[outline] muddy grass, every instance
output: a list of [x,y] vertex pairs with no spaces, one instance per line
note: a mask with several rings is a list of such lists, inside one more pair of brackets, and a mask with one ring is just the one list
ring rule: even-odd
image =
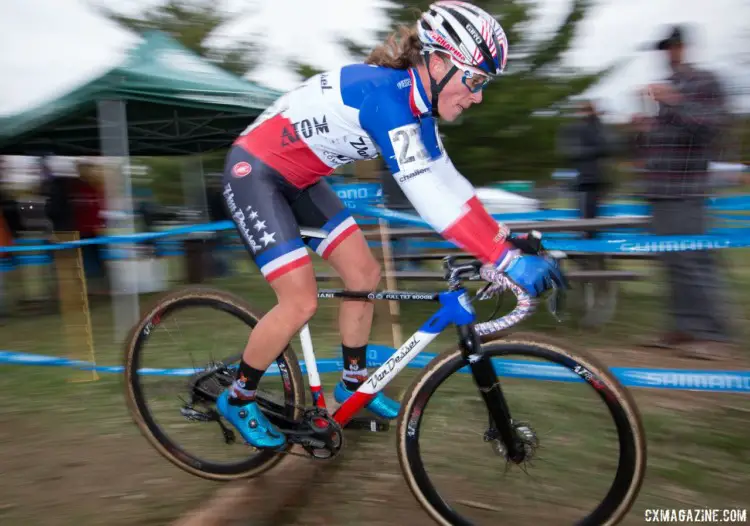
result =
[[[222,485],[187,475],[159,456],[140,435],[125,408],[120,375],[104,375],[96,382],[72,383],[87,376],[64,369],[0,366],[0,474],[0,525],[146,525],[167,524],[195,508]],[[750,431],[750,399],[746,395],[716,394],[638,389],[633,391],[644,417],[648,437],[649,467],[641,495],[625,523],[642,524],[645,509],[655,507],[750,507],[750,448],[746,439]],[[403,482],[395,452],[394,432],[360,435],[357,447],[343,450],[336,476],[321,480],[303,507],[285,514],[284,523],[301,525],[396,524],[431,524]],[[554,333],[572,346],[580,345],[590,349],[609,366],[750,369],[750,363],[743,352],[729,362],[717,364],[688,360],[660,351],[638,350],[632,339],[660,327],[658,291],[652,284],[634,284],[626,288],[617,320],[605,328],[593,331],[567,326],[554,331],[554,323],[546,318],[524,328]],[[535,524],[558,524],[587,497],[571,490],[596,482],[596,467],[563,464],[547,470],[541,481],[530,483],[514,473],[502,522],[531,521]],[[65,355],[63,323],[57,316],[18,317],[0,330],[2,349],[58,355]],[[110,308],[101,302],[91,310],[98,363],[109,365],[121,365],[121,348],[112,341]],[[312,326],[319,356],[331,355],[336,344],[335,307],[324,305]],[[254,276],[217,281],[218,286],[231,288],[267,309],[271,303]],[[405,334],[409,334],[428,316],[432,305],[402,306]],[[541,506],[561,491],[567,487],[569,510]],[[375,341],[388,344],[387,313],[380,313]],[[395,395],[401,394],[417,371],[409,370],[388,389]],[[600,441],[581,430],[567,438],[598,449]],[[750,277],[745,270],[732,276],[740,292],[750,290]],[[470,488],[471,470],[445,470],[456,473],[456,499],[462,481]],[[455,335],[448,330],[430,351],[437,352],[452,343]],[[560,401],[557,413],[575,420],[576,408]],[[324,375],[324,383],[330,392],[336,375]],[[741,293],[744,310],[750,307],[747,293]],[[539,408],[550,409],[540,398]],[[536,488],[522,495],[521,488]],[[199,342],[198,335],[187,340]]]

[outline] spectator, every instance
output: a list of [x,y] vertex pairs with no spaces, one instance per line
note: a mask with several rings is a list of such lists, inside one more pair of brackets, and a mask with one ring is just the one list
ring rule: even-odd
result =
[[[611,149],[609,145],[597,110],[592,102],[587,101],[580,104],[576,113],[576,120],[561,127],[558,136],[558,150],[562,156],[578,174],[575,181],[574,186],[580,197],[580,209],[581,217],[585,219],[592,219],[596,217],[599,204],[607,188],[608,184],[603,165],[603,160],[611,155]],[[594,236],[594,231],[585,232],[585,237],[590,238]]]
[[[20,212],[20,207],[14,197],[6,193],[2,187],[2,182],[0,182],[0,247],[8,246],[9,247],[13,245],[23,229],[23,225]],[[0,252],[0,316],[3,316],[3,311],[7,309],[7,302],[4,300],[7,293],[2,286],[2,274],[15,267],[16,259],[13,253],[6,253]]]
[[[667,59],[672,74],[663,82],[649,85],[643,93],[648,104],[656,104],[656,115],[650,118],[636,116],[633,122],[639,131],[635,141],[642,161],[643,189],[652,209],[652,231],[658,235],[705,235],[709,229],[706,199],[710,194],[709,162],[719,141],[727,115],[722,87],[714,74],[691,64],[684,59],[687,47],[685,27],[675,26],[669,35],[655,46]],[[716,254],[709,251],[663,252],[662,258],[667,270],[670,293],[669,306],[672,328],[649,346],[682,348],[692,355],[708,359],[721,356],[730,340],[728,323],[730,314],[719,279],[722,272],[717,265]]]
[[[106,225],[102,213],[104,209],[104,198],[98,168],[93,164],[81,161],[78,165],[79,177],[72,180],[69,189],[69,194],[72,199],[73,219],[74,230],[78,232],[81,240],[96,238],[104,229]],[[100,244],[89,244],[83,246],[81,251],[88,274],[93,277],[102,278],[106,275],[106,270],[103,256],[104,246]]]
[[74,224],[73,213],[71,203],[71,183],[70,178],[56,175],[51,169],[48,157],[42,157],[39,161],[39,166],[42,180],[41,185],[41,193],[45,200],[45,208],[46,214],[52,225],[52,230],[58,232],[68,232],[74,230]]
[[[22,228],[22,223],[18,203],[10,194],[6,194],[2,185],[4,184],[4,172],[5,166],[4,162],[0,159],[0,247],[9,247],[13,245]],[[9,303],[8,298],[9,294],[5,285],[6,271],[10,270],[14,265],[14,258],[12,253],[0,252],[0,319],[4,317],[8,314]]]

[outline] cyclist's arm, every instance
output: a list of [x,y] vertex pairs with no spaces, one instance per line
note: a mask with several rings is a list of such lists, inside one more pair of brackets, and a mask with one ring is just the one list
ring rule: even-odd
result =
[[393,102],[380,100],[375,103],[363,104],[360,114],[360,122],[378,146],[387,165],[404,193],[421,217],[445,238],[451,241],[484,262],[503,264],[514,247],[506,241],[508,231],[491,217],[477,197],[471,183],[459,173],[441,147],[436,131],[433,119],[423,119],[420,123],[404,108]]

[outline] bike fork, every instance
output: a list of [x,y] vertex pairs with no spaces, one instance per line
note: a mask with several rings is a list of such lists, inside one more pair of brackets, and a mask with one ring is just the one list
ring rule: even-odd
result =
[[490,420],[495,426],[500,438],[504,444],[509,458],[514,461],[521,461],[525,452],[522,445],[517,439],[516,433],[512,423],[510,411],[490,358],[482,351],[480,341],[474,330],[472,325],[458,326],[459,341],[463,356],[470,368],[474,381],[477,386],[490,414]]

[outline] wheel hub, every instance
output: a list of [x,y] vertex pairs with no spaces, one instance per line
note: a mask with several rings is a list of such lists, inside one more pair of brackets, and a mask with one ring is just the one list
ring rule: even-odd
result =
[[539,445],[538,437],[529,424],[521,422],[513,422],[512,425],[514,429],[517,441],[522,448],[523,452],[520,459],[513,460],[508,456],[508,452],[496,428],[489,428],[484,435],[484,441],[489,443],[494,452],[508,461],[514,461],[515,463],[528,462],[533,458]]

